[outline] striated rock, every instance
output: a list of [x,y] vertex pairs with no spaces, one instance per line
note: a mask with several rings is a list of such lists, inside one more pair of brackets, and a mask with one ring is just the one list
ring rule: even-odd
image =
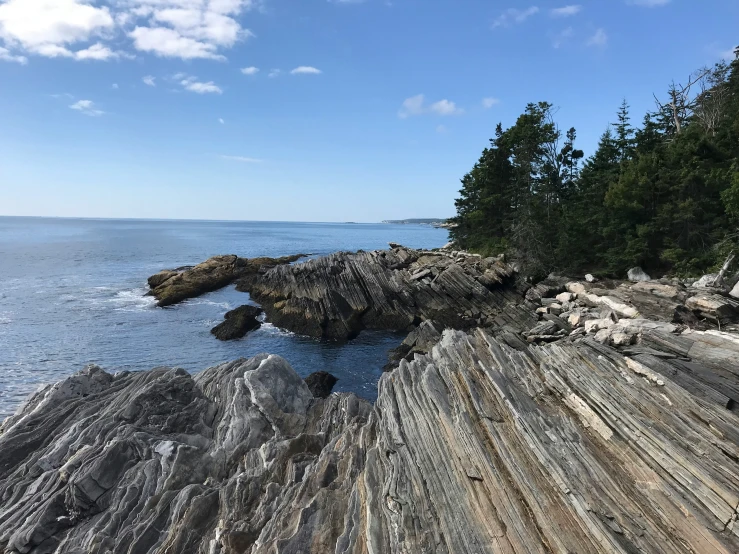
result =
[[[627,356],[589,339],[514,350],[479,328],[473,332],[447,331],[433,348],[381,377],[376,407],[345,393],[316,400],[303,380],[280,357],[263,355],[211,368],[194,378],[181,370],[156,369],[149,372],[111,375],[93,367],[35,395],[21,412],[5,421],[0,431],[0,547],[8,552],[67,554],[121,552],[174,554],[371,553],[629,553],[737,552],[739,548],[739,417],[718,404],[722,395],[676,367],[680,359],[661,359],[646,353]],[[691,332],[680,343],[704,357],[698,343],[736,354],[739,341],[733,334]],[[721,359],[725,371],[739,371],[737,355]]]
[[628,280],[633,282],[650,281],[651,277],[640,267],[635,267],[628,270],[627,274]]
[[279,266],[259,276],[248,289],[253,299],[262,304],[272,324],[300,334],[327,339],[352,339],[364,329],[408,331],[424,321],[432,321],[441,327],[468,329],[479,325],[512,329],[517,332],[534,324],[535,318],[532,310],[522,304],[523,298],[508,284],[513,281],[514,270],[497,259],[475,256],[460,252],[417,251],[398,246],[389,251],[338,253],[294,265]]
[[441,338],[441,334],[431,321],[424,321],[405,338],[401,345],[389,352],[388,355],[389,362],[383,369],[389,371],[395,368],[402,359],[412,360],[416,353],[426,354]]
[[716,283],[717,277],[718,279],[718,274],[708,274],[701,277],[701,278],[694,282],[692,286],[696,288],[706,288],[713,287]]
[[708,294],[702,293],[688,298],[685,304],[687,308],[694,311],[698,316],[710,319],[720,325],[732,322],[739,318],[739,301],[738,301],[715,294]]
[[338,379],[330,373],[323,371],[313,373],[307,377],[305,379],[306,384],[315,398],[320,398],[324,399],[330,396],[334,386],[338,381]]
[[156,298],[160,307],[169,306],[190,298],[225,287],[239,279],[247,279],[252,278],[260,272],[277,265],[290,263],[306,256],[301,254],[279,258],[258,258],[250,259],[240,258],[234,255],[215,256],[198,265],[178,270],[165,270],[149,278],[148,283],[151,289],[148,294]]
[[219,340],[225,341],[238,339],[243,337],[248,333],[259,328],[262,323],[256,318],[263,313],[263,309],[250,305],[245,305],[230,311],[225,314],[225,321],[213,328],[210,332]]

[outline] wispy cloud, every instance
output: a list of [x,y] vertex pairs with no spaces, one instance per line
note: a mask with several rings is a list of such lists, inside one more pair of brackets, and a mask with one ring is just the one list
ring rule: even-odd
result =
[[489,109],[496,105],[500,103],[500,100],[496,98],[492,97],[487,97],[482,100],[482,105],[484,109]]
[[444,99],[434,103],[430,106],[430,111],[439,115],[447,116],[450,115],[459,115],[465,112],[462,109],[457,107],[455,103],[446,99]]
[[143,83],[151,87],[155,87],[156,86],[155,79],[157,79],[153,76],[148,75],[142,78]]
[[728,61],[734,60],[736,56],[735,52],[738,47],[739,49],[739,44],[737,47],[731,48],[727,50],[720,53],[720,57],[725,60],[730,60]]
[[554,35],[552,39],[552,44],[553,48],[558,49],[573,36],[574,32],[573,27],[569,27]]
[[113,83],[111,86],[111,88],[115,90],[119,89],[119,85],[117,83]]
[[430,113],[443,116],[460,115],[465,112],[452,101],[445,99],[435,102],[427,106],[425,102],[425,95],[421,94],[409,98],[404,101],[397,115],[402,119],[414,116]]
[[103,115],[105,112],[101,110],[96,107],[93,101],[89,100],[79,100],[79,101],[69,106],[72,109],[89,116],[97,117]]
[[193,92],[200,94],[222,94],[223,90],[212,81],[206,82],[198,81],[196,77],[188,76],[180,81],[180,83],[184,89]]
[[536,6],[532,6],[522,10],[514,8],[510,8],[505,11],[495,19],[492,25],[492,28],[507,27],[513,24],[523,23],[528,18],[539,13],[540,9]]
[[223,124],[221,125],[225,124],[225,122],[223,118],[219,118],[218,120],[220,124]]
[[606,32],[603,28],[600,28],[588,39],[587,44],[589,46],[603,48],[607,46],[608,40],[608,36]]
[[221,155],[220,158],[226,160],[239,162],[244,163],[255,164],[262,163],[264,160],[256,158],[240,156]]
[[549,14],[553,17],[568,17],[576,15],[582,11],[582,5],[568,5],[563,7],[551,9]]
[[0,60],[5,61],[19,63],[24,65],[29,61],[25,56],[17,55],[12,54],[7,48],[0,47]]
[[647,7],[660,7],[665,6],[671,2],[671,0],[627,0],[627,4],[632,5]]
[[436,129],[436,132],[440,134],[444,134],[447,133],[448,130],[446,126],[444,125],[438,125]]
[[282,70],[278,69],[273,69],[269,72],[268,77],[270,78],[274,78],[278,77],[282,75]]
[[318,75],[322,73],[322,71],[314,67],[310,66],[301,66],[294,69],[290,72],[293,75],[303,74],[310,75]]
[[253,67],[247,67],[243,68],[240,70],[242,74],[252,76],[250,75],[255,75],[260,71],[259,68],[255,67],[251,66]]

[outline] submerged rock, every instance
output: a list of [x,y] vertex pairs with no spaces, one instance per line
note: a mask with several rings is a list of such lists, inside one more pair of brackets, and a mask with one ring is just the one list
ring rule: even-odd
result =
[[330,373],[323,371],[313,373],[306,378],[305,381],[309,389],[315,398],[328,398],[331,394],[333,388],[338,381],[338,379]]
[[219,340],[225,341],[238,339],[243,337],[248,333],[259,328],[262,323],[256,318],[263,313],[262,309],[258,307],[250,305],[245,305],[225,313],[225,320],[211,330],[211,332]]

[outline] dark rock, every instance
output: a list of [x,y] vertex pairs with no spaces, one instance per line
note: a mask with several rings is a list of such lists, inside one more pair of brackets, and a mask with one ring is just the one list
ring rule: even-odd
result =
[[334,386],[338,381],[338,379],[330,373],[323,371],[312,373],[312,374],[305,378],[305,381],[309,389],[315,398],[319,398],[324,399],[330,396]]
[[282,258],[263,258],[245,259],[234,255],[216,256],[204,262],[193,267],[181,268],[177,270],[165,270],[150,277],[148,283],[151,289],[148,294],[155,297],[158,301],[158,306],[163,307],[169,306],[190,298],[194,298],[208,292],[214,291],[224,287],[240,279],[247,279],[252,278],[262,270],[271,269],[277,265],[290,263],[306,256],[301,254]]
[[224,321],[212,329],[211,332],[219,340],[225,341],[238,339],[243,337],[248,333],[259,328],[261,324],[256,318],[264,312],[261,308],[249,305],[245,305],[226,313]]
[[400,346],[392,350],[388,353],[389,362],[384,368],[385,371],[389,371],[395,368],[402,359],[412,360],[415,354],[425,354],[436,344],[441,337],[441,333],[437,329],[431,321],[424,321],[406,337]]

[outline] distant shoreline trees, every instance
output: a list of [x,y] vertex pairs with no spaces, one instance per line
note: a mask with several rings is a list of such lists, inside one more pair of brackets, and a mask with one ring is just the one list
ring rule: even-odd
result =
[[682,275],[702,273],[721,264],[728,251],[739,246],[739,48],[734,61],[729,64],[722,62],[693,74],[685,85],[671,84],[665,103],[658,100],[656,111],[646,114],[640,128],[632,128],[628,104],[624,100],[617,113],[617,119],[602,135],[595,153],[587,159],[577,147],[574,127],[563,134],[554,120],[555,110],[548,102],[530,103],[512,127],[504,130],[501,123],[473,169],[463,177],[451,238],[461,247],[489,255],[508,253],[529,275],[537,276],[552,272],[593,272],[622,276],[628,268],[639,265],[650,271]]

